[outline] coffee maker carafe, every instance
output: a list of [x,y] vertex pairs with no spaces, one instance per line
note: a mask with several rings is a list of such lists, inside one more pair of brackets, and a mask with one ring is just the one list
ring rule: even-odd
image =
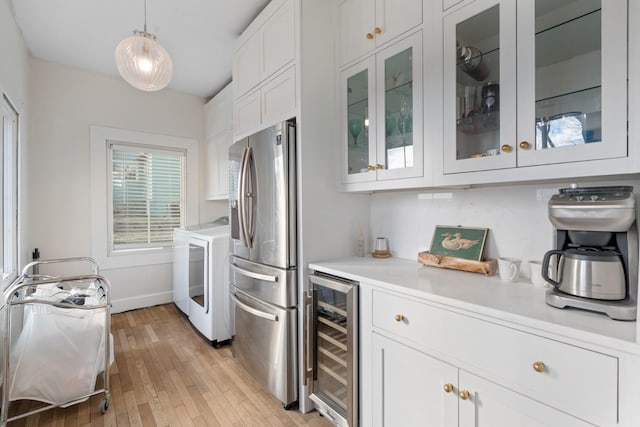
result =
[[554,237],[555,249],[546,253],[543,260],[542,273],[546,281],[554,286],[546,294],[546,300],[549,305],[560,308],[573,307],[606,313],[609,317],[619,320],[636,320],[638,253],[635,200],[631,186],[595,187],[574,187],[562,189],[549,200],[549,220],[555,226]]

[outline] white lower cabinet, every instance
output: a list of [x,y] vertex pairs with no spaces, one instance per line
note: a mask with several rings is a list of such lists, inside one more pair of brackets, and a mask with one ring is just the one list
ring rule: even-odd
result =
[[458,425],[458,398],[452,393],[444,393],[443,385],[457,381],[458,373],[456,368],[416,350],[378,334],[374,333],[373,338],[373,420],[375,426],[419,426],[442,427]]
[[551,407],[542,404],[414,349],[378,334],[373,333],[373,365],[374,369],[373,418],[375,426],[480,427],[533,427],[552,426],[575,427],[591,425]]
[[[467,372],[460,369],[459,374],[459,389],[457,390],[459,398],[459,426],[472,427],[548,427],[552,426],[563,427],[583,427],[592,425],[553,408]],[[460,393],[464,396],[469,396],[464,400]]]
[[363,402],[363,409],[371,411],[371,424],[377,426],[415,425],[476,427],[579,426],[593,425],[604,426],[618,426],[619,391],[618,386],[619,359],[615,356],[565,343],[489,321],[433,303],[374,289],[369,292],[361,292],[361,309],[365,316],[362,323],[369,338],[362,341],[371,348],[370,356],[363,350],[363,366],[372,372],[371,388],[370,402]]

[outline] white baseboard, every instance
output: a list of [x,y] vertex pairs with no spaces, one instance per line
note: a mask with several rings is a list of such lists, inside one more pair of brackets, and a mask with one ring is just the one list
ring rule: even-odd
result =
[[112,305],[111,313],[116,313],[163,304],[169,303],[173,302],[173,291],[167,291],[160,293],[143,295],[139,296],[114,300],[111,301]]

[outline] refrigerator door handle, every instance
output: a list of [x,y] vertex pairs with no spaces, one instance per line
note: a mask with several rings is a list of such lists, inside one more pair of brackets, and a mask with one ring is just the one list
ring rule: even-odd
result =
[[238,203],[239,217],[239,222],[243,243],[248,248],[252,248],[252,241],[249,236],[249,231],[247,225],[247,205],[248,201],[247,194],[248,196],[249,162],[249,158],[250,148],[244,148],[240,165],[240,169],[238,185],[239,191]]
[[257,186],[255,180],[256,175],[254,158],[253,153],[253,149],[249,146],[247,157],[247,175],[248,183],[246,196],[250,204],[247,214],[248,218],[247,225],[249,244],[251,248],[252,246],[255,235],[255,213],[257,206],[255,201]]
[[230,264],[231,269],[245,276],[259,280],[270,282],[278,282],[278,276],[274,275],[270,275],[259,273],[244,269],[240,267],[233,263]]
[[231,294],[231,298],[236,305],[243,310],[251,314],[268,320],[278,322],[278,316],[274,314],[269,313],[253,308],[242,302],[238,299],[236,295]]

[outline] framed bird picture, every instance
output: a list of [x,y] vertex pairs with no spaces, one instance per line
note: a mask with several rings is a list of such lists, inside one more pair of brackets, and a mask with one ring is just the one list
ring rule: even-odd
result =
[[448,256],[477,261],[482,261],[483,254],[489,229],[485,228],[476,228],[456,226],[448,226],[436,225],[430,249],[430,254]]

